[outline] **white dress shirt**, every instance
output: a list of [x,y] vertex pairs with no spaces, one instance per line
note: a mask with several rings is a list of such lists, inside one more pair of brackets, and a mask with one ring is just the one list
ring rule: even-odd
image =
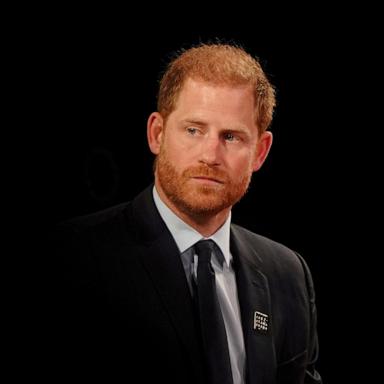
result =
[[192,278],[196,276],[198,258],[194,251],[193,245],[198,241],[209,239],[213,240],[218,247],[215,252],[221,252],[225,259],[222,268],[215,254],[211,261],[212,266],[215,272],[216,280],[216,289],[226,329],[233,380],[234,384],[245,384],[245,351],[236,282],[236,278],[234,270],[232,266],[232,256],[230,252],[230,229],[231,215],[230,213],[226,221],[218,231],[208,238],[206,238],[179,218],[161,199],[154,186],[153,191],[153,195],[156,207],[172,235],[179,249],[184,268],[191,293],[193,296]]

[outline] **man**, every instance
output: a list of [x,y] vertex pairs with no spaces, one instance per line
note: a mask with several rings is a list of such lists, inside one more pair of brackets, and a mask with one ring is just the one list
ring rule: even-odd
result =
[[[63,373],[99,377],[103,375],[111,382],[113,375],[126,382],[271,384],[276,383],[322,383],[314,365],[317,355],[316,315],[313,286],[309,270],[301,257],[284,246],[231,223],[231,208],[246,192],[253,172],[259,170],[268,155],[272,142],[272,135],[267,129],[271,123],[275,100],[274,91],[258,62],[239,47],[219,44],[197,46],[185,51],[170,63],[161,81],[158,98],[158,111],[149,115],[147,133],[150,150],[156,155],[154,183],[132,201],[89,216],[71,221],[62,226],[59,236],[59,258],[64,280],[60,280],[59,316],[62,321],[59,359]],[[202,254],[208,255],[204,272]],[[202,282],[203,276],[214,283]],[[204,312],[208,308],[212,318]],[[209,291],[202,289],[211,284]]]

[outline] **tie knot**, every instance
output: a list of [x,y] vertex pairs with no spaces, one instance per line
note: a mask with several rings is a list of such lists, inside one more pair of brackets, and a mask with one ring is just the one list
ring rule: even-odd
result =
[[210,262],[212,250],[213,250],[213,241],[211,240],[202,240],[198,242],[197,242],[194,247],[199,259],[199,262]]
[[205,263],[203,262],[209,263],[211,259],[212,252],[214,252],[221,266],[223,264],[224,258],[221,252],[217,246],[215,247],[215,243],[214,241],[209,239],[210,240],[201,240],[194,245],[195,251],[198,257],[199,263]]

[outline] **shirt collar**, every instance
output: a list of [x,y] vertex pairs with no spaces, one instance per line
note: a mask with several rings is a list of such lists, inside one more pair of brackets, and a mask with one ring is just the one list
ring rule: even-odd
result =
[[153,192],[153,196],[155,204],[162,218],[172,235],[179,249],[181,254],[200,240],[205,239],[211,239],[218,245],[224,256],[227,265],[229,266],[232,258],[230,251],[230,234],[231,212],[223,225],[210,237],[206,238],[193,228],[178,217],[161,199],[154,185]]

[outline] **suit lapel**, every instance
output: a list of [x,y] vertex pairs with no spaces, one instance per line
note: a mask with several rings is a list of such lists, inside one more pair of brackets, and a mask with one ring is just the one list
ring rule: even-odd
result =
[[152,192],[152,187],[150,187],[133,202],[133,216],[138,237],[142,245],[141,250],[140,261],[150,276],[162,302],[178,335],[190,356],[192,364],[200,381],[203,381],[203,374],[196,328],[194,318],[193,303],[178,249],[174,240],[160,216],[153,201]]
[[275,383],[275,366],[276,366],[272,331],[270,298],[267,278],[260,270],[261,259],[251,247],[250,240],[245,238],[244,234],[233,225],[231,228],[231,252],[234,258],[238,292],[247,360],[247,383],[251,384],[262,383],[270,384]]

